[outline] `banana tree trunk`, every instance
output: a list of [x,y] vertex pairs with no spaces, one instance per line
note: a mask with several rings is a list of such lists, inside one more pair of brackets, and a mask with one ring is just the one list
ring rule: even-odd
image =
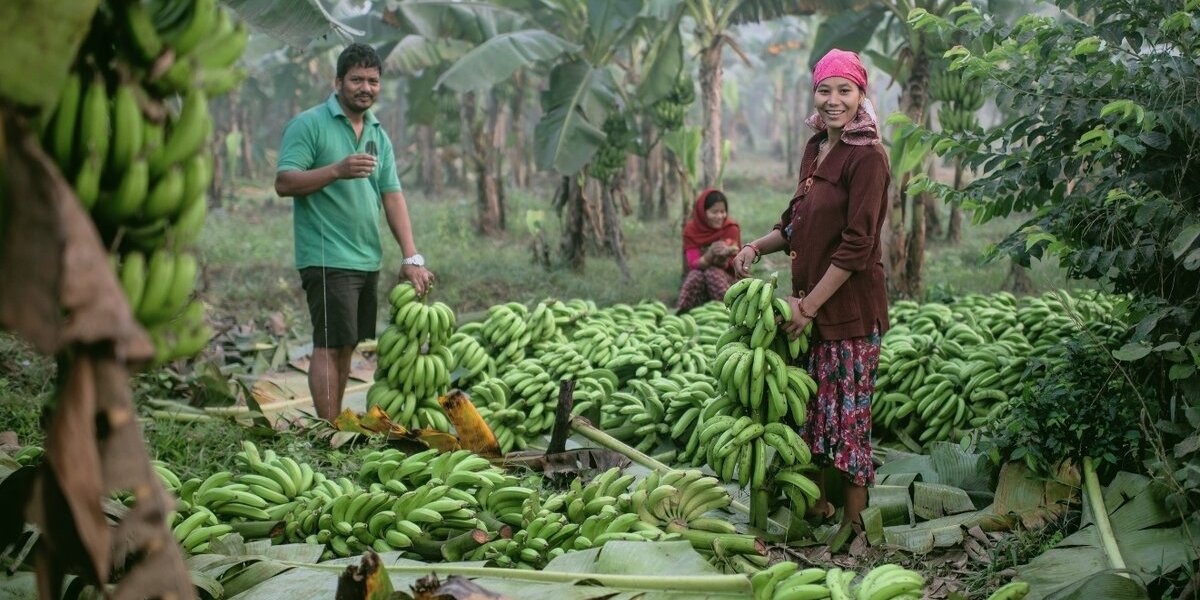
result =
[[[888,255],[890,270],[889,281],[894,295],[909,298],[917,298],[920,292],[924,257],[925,225],[923,205],[920,199],[912,200],[912,207],[905,191],[911,175],[906,173],[891,188],[891,207]],[[926,112],[929,62],[923,51],[919,49],[914,52],[909,77],[905,80],[899,102],[899,109],[915,123],[924,124]],[[904,229],[911,216],[911,230]]]
[[926,225],[927,238],[939,238],[943,237],[942,222],[938,198],[930,194],[928,195],[923,195],[923,200]]
[[428,124],[420,124],[415,127],[416,141],[420,165],[420,187],[427,196],[435,197],[441,194],[441,161],[439,155],[439,151],[434,142],[435,134],[433,126]]
[[[790,117],[791,108],[785,103],[785,80],[781,71],[772,76],[772,101],[771,116],[767,125],[767,132],[766,136],[771,155],[777,158],[785,158],[786,154],[784,134],[785,125]],[[790,179],[792,166],[788,164]]]
[[616,207],[616,194],[612,185],[608,184],[601,184],[601,199],[605,233],[605,243],[615,260],[621,272],[623,280],[627,282],[632,280],[632,276],[628,266],[624,251],[624,245],[619,212]]
[[557,203],[563,216],[561,247],[564,262],[571,268],[580,272],[585,266],[584,242],[585,238],[584,229],[584,198],[581,189],[575,176],[565,176],[561,180],[558,192],[559,197]]
[[509,100],[511,141],[509,149],[509,162],[514,184],[520,189],[527,189],[529,185],[529,179],[530,169],[525,128],[525,113],[523,109],[526,96],[526,78],[524,74],[519,72],[514,77],[513,92]]
[[500,219],[498,180],[494,172],[494,160],[491,154],[490,138],[488,134],[491,130],[477,115],[478,109],[476,92],[469,92],[462,95],[460,110],[463,149],[475,175],[477,196],[476,231],[483,236],[495,236],[501,231]]
[[495,198],[499,230],[507,230],[506,213],[506,198],[503,174],[503,166],[505,154],[503,150],[507,146],[508,118],[507,104],[498,87],[492,90],[489,112],[490,143],[484,148],[489,156],[490,178],[495,182],[496,194]]
[[[639,158],[638,162],[640,171],[639,184],[639,218],[644,222],[663,215],[657,214],[657,191],[662,187],[662,158],[663,152],[661,143],[657,143],[647,151],[646,156]],[[655,140],[658,134],[658,130],[649,118],[643,118],[641,133],[643,140]]]
[[701,148],[702,170],[702,186],[706,188],[713,185],[720,170],[722,139],[721,129],[722,119],[722,83],[723,79],[722,52],[723,38],[715,35],[707,46],[702,49],[700,55],[700,82],[702,102],[703,119]]
[[[959,203],[951,203],[951,207],[948,223],[946,241],[952,244],[956,244],[961,241],[962,231],[962,212]],[[953,184],[955,190],[960,189],[962,184],[963,168],[961,158],[956,158],[955,163],[954,180]]]

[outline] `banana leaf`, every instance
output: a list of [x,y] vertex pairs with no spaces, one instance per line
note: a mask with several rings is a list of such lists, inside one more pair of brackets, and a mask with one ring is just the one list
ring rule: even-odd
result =
[[[1118,547],[1130,572],[1146,580],[1171,573],[1197,558],[1187,542],[1186,531],[1162,501],[1167,491],[1144,476],[1120,472],[1103,492]],[[1111,596],[1101,594],[1070,591],[1108,571],[1110,566],[1096,526],[1085,504],[1083,526],[1079,531],[1062,540],[1057,546],[1017,568],[1019,578],[1030,583],[1032,589],[1028,599],[1035,600],[1049,598],[1146,597],[1142,596]],[[1190,523],[1193,532],[1200,523]]]
[[1030,472],[1023,462],[1009,462],[1002,467],[996,489],[993,509],[996,515],[1012,518],[1028,528],[1042,527],[1049,521],[1058,518],[1075,499],[1075,491],[1080,487],[1080,476],[1078,470],[1067,464],[1061,465],[1054,479],[1050,480],[1036,476]]
[[1148,600],[1149,596],[1147,590],[1139,581],[1114,572],[1107,572],[1098,574],[1088,579],[1069,585],[1047,597],[1047,600],[1093,600],[1100,598],[1107,600]]
[[914,514],[912,500],[907,486],[875,485],[868,489],[869,499],[869,505],[879,509],[883,525],[908,525],[914,523]]
[[222,0],[222,3],[230,7],[257,30],[297,48],[304,48],[314,41],[336,32],[342,35],[364,35],[362,31],[349,26],[337,20],[327,11],[319,0],[305,0],[289,2],[281,2],[277,0]]
[[953,486],[941,484],[924,482],[914,482],[913,487],[913,510],[916,516],[927,521],[945,516],[974,511],[977,509],[971,499],[964,490]]
[[578,50],[579,46],[563,39],[547,31],[536,29],[502,33],[486,40],[466,53],[443,72],[437,83],[458,92],[474,90],[486,90],[507,79],[515,72],[523,68],[528,68]]
[[996,518],[990,505],[981,510],[943,517],[911,525],[891,526],[883,528],[886,543],[917,553],[927,552],[937,548],[957,546],[963,542],[965,530],[978,525],[985,530],[994,528],[993,524]]

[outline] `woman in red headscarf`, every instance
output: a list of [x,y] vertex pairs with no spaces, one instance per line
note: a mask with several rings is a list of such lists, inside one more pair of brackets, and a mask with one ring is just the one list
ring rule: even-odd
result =
[[[808,142],[802,158],[799,184],[779,222],[770,232],[742,248],[734,259],[735,272],[744,276],[760,254],[788,250],[792,265],[791,321],[779,325],[788,335],[797,336],[812,322],[814,338],[805,361],[809,373],[818,384],[816,396],[809,399],[806,422],[795,424],[810,447],[815,464],[838,471],[845,488],[841,533],[862,528],[861,513],[867,502],[867,486],[875,480],[871,452],[871,406],[882,334],[888,329],[888,309],[879,238],[888,202],[887,193],[890,180],[887,152],[881,147],[877,117],[866,95],[867,73],[857,54],[834,48],[813,66],[813,99],[816,112],[805,122],[816,132]],[[812,519],[833,518],[837,510],[827,499],[823,485],[820,494],[806,509]],[[821,485],[824,477],[813,477]]]
[[682,314],[711,300],[722,300],[730,285],[739,278],[733,271],[731,260],[741,244],[740,228],[737,222],[729,218],[727,197],[720,191],[712,188],[703,190],[697,198],[690,218],[684,227],[683,238],[683,248],[688,268],[677,302],[677,313]]

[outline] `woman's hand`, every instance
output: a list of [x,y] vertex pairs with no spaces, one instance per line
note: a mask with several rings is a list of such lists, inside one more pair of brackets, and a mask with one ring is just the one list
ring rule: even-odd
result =
[[[812,320],[803,315],[801,309],[802,299],[794,296],[789,296],[784,299],[788,304],[791,310],[791,319],[780,324],[780,328],[788,335],[790,339],[795,339],[800,336]],[[810,314],[814,314],[810,308],[806,307],[804,311]]]
[[741,248],[733,258],[733,269],[736,275],[740,277],[745,277],[749,275],[751,266],[757,256],[757,252],[751,247],[747,245]]
[[724,241],[718,240],[709,246],[709,250],[710,258],[715,259],[723,258],[729,254],[731,249]]

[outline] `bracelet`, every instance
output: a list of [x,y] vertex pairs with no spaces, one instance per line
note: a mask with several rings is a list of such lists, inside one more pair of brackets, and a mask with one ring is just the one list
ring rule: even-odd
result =
[[743,245],[742,248],[743,249],[747,247],[751,248],[755,252],[755,257],[752,263],[758,263],[761,258],[761,252],[759,248],[755,244],[751,242]]
[[803,298],[800,298],[797,304],[797,309],[801,316],[811,321],[815,321],[816,315],[807,313],[804,308],[803,303]]

